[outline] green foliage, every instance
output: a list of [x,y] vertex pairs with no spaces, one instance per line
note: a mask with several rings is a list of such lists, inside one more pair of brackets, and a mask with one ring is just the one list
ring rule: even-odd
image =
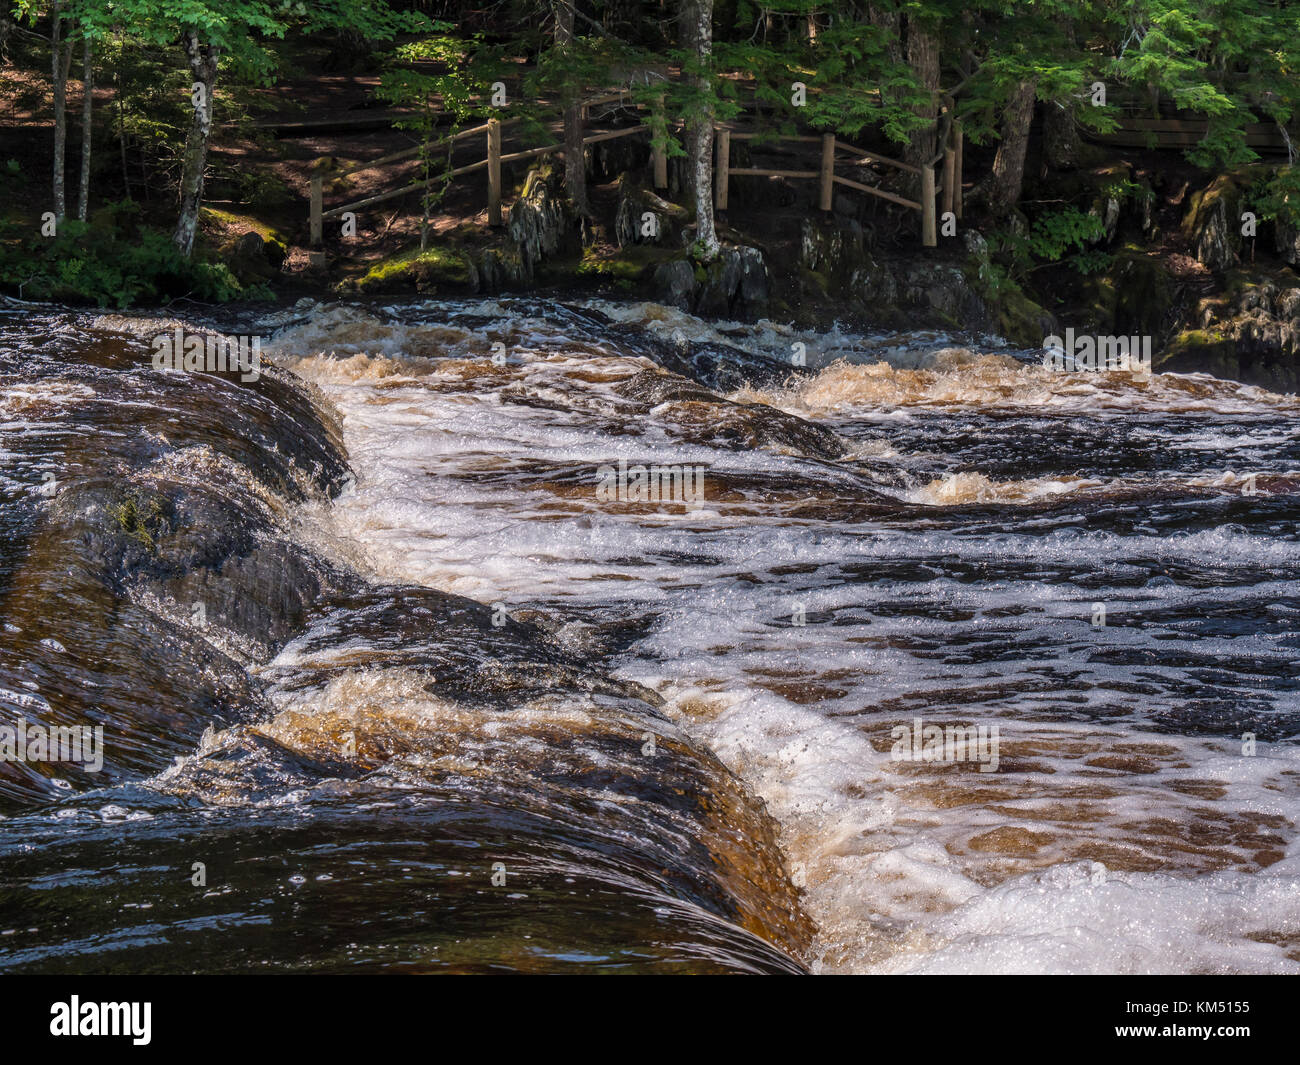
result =
[[[1256,157],[1246,143],[1246,126],[1264,120],[1292,130],[1300,101],[1300,15],[1293,0],[1261,5],[1253,0],[1043,0],[1015,5],[999,0],[882,0],[869,4],[829,4],[824,0],[740,0],[715,5],[713,53],[702,58],[679,44],[681,1],[584,5],[576,9],[573,38],[560,44],[554,38],[556,0],[511,0],[487,7],[447,0],[166,0],[61,0],[65,41],[93,40],[102,91],[112,91],[111,104],[97,108],[96,178],[119,184],[126,154],[129,187],[119,193],[167,203],[177,187],[192,119],[182,35],[190,31],[221,50],[216,136],[251,140],[260,89],[284,69],[286,57],[330,41],[383,68],[377,97],[412,112],[401,124],[421,143],[426,214],[443,193],[453,164],[444,136],[491,115],[521,120],[510,129],[527,145],[553,141],[555,107],[609,87],[630,86],[635,101],[649,105],[665,94],[665,110],[640,110],[656,147],[671,156],[684,154],[674,130],[706,114],[725,122],[747,105],[760,133],[806,133],[809,127],[851,138],[879,134],[914,153],[937,108],[950,105],[971,145],[995,144],[1013,91],[1031,82],[1037,99],[1063,108],[1077,126],[1100,132],[1112,130],[1123,113],[1174,107],[1207,117],[1207,135],[1187,155],[1200,166],[1232,166]],[[1089,222],[1068,213],[1036,218],[1022,238],[1005,238],[1001,261],[1012,273],[1067,256],[1078,270],[1095,269],[1104,255],[1087,249]],[[218,198],[266,205],[287,196],[282,182],[214,151],[207,158],[207,189]],[[57,269],[47,263],[37,274],[92,292],[115,267],[93,256],[69,255]],[[24,84],[49,85],[49,47],[25,32],[9,45],[23,56]],[[1296,218],[1295,178],[1279,176],[1260,202],[1263,217]],[[52,0],[11,0],[18,17],[36,32],[48,33]],[[508,108],[492,110],[487,98],[498,79],[512,86]],[[0,165],[0,190],[49,178],[11,172]],[[1111,106],[1092,106],[1090,85],[1104,82]],[[806,86],[806,106],[791,103],[795,82]],[[1118,200],[1138,194],[1128,186],[1105,193]],[[927,68],[917,54],[937,55],[937,69]],[[225,279],[213,276],[204,284],[225,291]],[[392,48],[386,59],[372,49]]]
[[185,259],[166,233],[133,225],[138,206],[126,200],[103,211],[89,224],[66,218],[53,238],[33,237],[0,259],[0,284],[25,298],[91,303],[122,308],[141,302],[164,302],[183,297],[222,303],[236,298],[272,298],[265,286],[243,287],[224,263]]
[[1009,284],[1014,284],[1034,270],[1065,264],[1082,274],[1096,273],[1107,269],[1112,259],[1110,253],[1087,246],[1105,236],[1105,226],[1100,218],[1073,205],[1038,214],[1026,229],[1022,226],[1007,226],[993,233],[989,241],[993,253],[986,272],[981,265],[980,281],[994,299]]
[[1083,251],[1088,243],[1099,239],[1105,234],[1105,228],[1100,218],[1073,206],[1068,206],[1059,210],[1045,213],[1034,219],[1028,238],[1028,249],[1036,258],[1055,261],[1062,259],[1071,247]]
[[1113,64],[1114,73],[1132,86],[1145,88],[1153,102],[1163,94],[1179,108],[1208,116],[1208,133],[1187,155],[1190,161],[1202,167],[1234,166],[1258,157],[1246,144],[1245,126],[1263,117],[1281,124],[1289,122],[1300,103],[1300,82],[1296,78],[1298,20],[1294,7],[1288,4],[1257,4],[1242,0],[1211,0],[1191,6],[1184,0],[1138,0],[1129,9],[1114,14],[1114,30],[1122,30],[1125,42]]
[[1010,269],[990,258],[985,258],[979,263],[973,285],[977,293],[987,302],[995,304],[999,302],[1010,293],[1020,291],[1018,284],[1015,280]]
[[1300,229],[1300,170],[1293,165],[1278,168],[1277,172],[1261,186],[1254,198],[1255,211],[1260,219],[1279,222],[1293,229]]
[[389,104],[411,108],[413,113],[396,125],[419,135],[422,178],[426,186],[421,245],[427,248],[428,220],[431,209],[445,194],[451,179],[456,142],[452,137],[471,119],[485,116],[491,111],[489,86],[504,72],[499,50],[487,45],[480,34],[465,39],[453,35],[454,24],[433,21],[425,26],[434,33],[403,44],[395,50],[392,67],[382,75],[375,95]]

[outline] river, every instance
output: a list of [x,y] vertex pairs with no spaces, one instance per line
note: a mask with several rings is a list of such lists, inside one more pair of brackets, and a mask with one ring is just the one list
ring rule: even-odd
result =
[[149,340],[176,325],[159,317],[20,309],[0,313],[0,439],[5,545],[0,562],[0,720],[103,721],[111,755],[100,778],[35,765],[0,782],[0,969],[11,971],[325,971],[1300,972],[1300,682],[1300,399],[1203,376],[1052,372],[993,338],[797,330],[775,323],[706,322],[654,304],[534,299],[325,305],[184,319],[188,328],[260,334],[273,369],[257,384],[152,369]]

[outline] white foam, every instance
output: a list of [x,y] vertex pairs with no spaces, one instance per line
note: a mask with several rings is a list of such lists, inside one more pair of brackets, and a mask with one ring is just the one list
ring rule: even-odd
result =
[[[569,628],[650,616],[642,637],[614,660],[619,674],[657,688],[681,727],[710,745],[770,806],[820,932],[815,961],[825,971],[934,972],[1296,972],[1297,878],[1294,819],[1300,770],[1295,746],[1263,743],[1248,757],[1236,741],[1150,731],[1161,713],[1175,721],[1203,668],[1283,671],[1295,654],[1277,631],[1206,633],[1200,626],[1230,595],[1234,608],[1285,619],[1293,569],[1300,563],[1298,542],[1233,525],[1160,535],[1153,529],[1038,531],[1034,518],[1001,531],[787,516],[783,505],[709,498],[702,514],[649,513],[603,506],[595,499],[595,467],[620,459],[705,464],[708,476],[808,474],[807,460],[758,448],[736,449],[683,442],[660,410],[630,418],[605,380],[644,369],[645,360],[571,344],[557,325],[517,314],[505,302],[472,308],[497,319],[479,335],[457,326],[378,323],[350,310],[330,310],[279,338],[340,411],[358,484],[329,507],[308,512],[322,540],[386,581],[422,583],[482,600],[561,611]],[[1153,408],[1245,417],[1290,409],[1285,398],[1204,378],[1157,374],[1153,384],[1052,379],[1041,370],[939,349],[947,337],[911,337],[875,375],[930,374],[890,390],[888,409],[846,392],[814,404],[807,389],[765,397],[835,426],[839,417],[889,430],[936,401],[968,412],[1033,402],[1100,419]],[[878,358],[882,338],[806,334],[776,324],[705,323],[654,305],[597,305],[604,313],[664,334],[740,345],[775,358],[801,340],[821,366],[850,350]],[[1004,770],[991,774],[893,761],[889,729],[914,717],[999,726]],[[969,482],[899,489],[901,498],[943,508],[968,488],[998,503],[1077,498],[1114,485],[1054,475],[1019,484],[976,473]],[[1239,435],[1201,425],[1192,440],[1207,458],[1285,443],[1274,430]],[[1171,565],[1229,570],[1243,577],[1234,587],[1181,585],[1151,574]],[[862,445],[854,457],[908,475],[915,460],[885,442]],[[475,372],[492,338],[510,337],[510,366]],[[1259,696],[1277,711],[1300,709],[1262,673]],[[507,386],[561,409],[502,401]],[[1082,570],[1104,584],[1081,586],[1051,573]],[[1093,602],[1107,603],[1108,628],[1093,629]],[[423,304],[421,315],[454,314],[465,305]],[[1018,381],[1038,391],[1007,396]]]

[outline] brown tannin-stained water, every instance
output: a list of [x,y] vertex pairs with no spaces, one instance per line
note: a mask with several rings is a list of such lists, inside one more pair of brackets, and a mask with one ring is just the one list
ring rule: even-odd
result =
[[256,382],[153,370],[149,344],[171,321],[21,310],[0,315],[0,722],[102,723],[106,758],[98,775],[50,763],[0,763],[0,969],[7,971],[405,971],[1300,972],[1300,681],[1300,400],[1202,376],[1054,373],[996,342],[703,322],[657,305],[499,300],[307,307],[210,323],[225,334],[258,333],[273,367]]

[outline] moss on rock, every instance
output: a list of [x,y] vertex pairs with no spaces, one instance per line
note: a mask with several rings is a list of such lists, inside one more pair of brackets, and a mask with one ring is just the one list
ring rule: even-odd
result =
[[457,248],[436,247],[423,251],[415,250],[404,252],[381,261],[373,266],[362,277],[340,283],[338,291],[362,294],[379,294],[414,290],[420,293],[434,292],[441,288],[470,289],[474,287],[475,271],[468,257]]
[[656,267],[672,259],[681,257],[681,251],[647,245],[628,245],[613,252],[605,253],[592,248],[585,249],[581,260],[574,271],[577,278],[611,283],[624,290],[630,290],[650,280]]
[[1164,261],[1147,253],[1143,248],[1130,244],[1116,253],[1107,277],[1110,283],[1106,298],[1113,297],[1113,312],[1110,316],[1113,330],[1119,333],[1158,337],[1164,330],[1164,324],[1173,305],[1175,294],[1173,279]]
[[1045,338],[1055,332],[1055,319],[1046,309],[1026,296],[1019,288],[1009,287],[1000,294],[997,303],[998,332],[1013,343],[1028,347],[1040,347]]
[[1267,166],[1247,165],[1219,174],[1204,188],[1191,195],[1181,226],[1182,234],[1192,246],[1198,260],[1214,270],[1224,270],[1236,262],[1242,249],[1242,213],[1246,209],[1255,185],[1268,177],[1272,170]]
[[1217,330],[1189,329],[1178,333],[1165,350],[1153,359],[1153,368],[1161,372],[1204,373],[1227,379],[1237,379],[1240,368],[1234,340]]

